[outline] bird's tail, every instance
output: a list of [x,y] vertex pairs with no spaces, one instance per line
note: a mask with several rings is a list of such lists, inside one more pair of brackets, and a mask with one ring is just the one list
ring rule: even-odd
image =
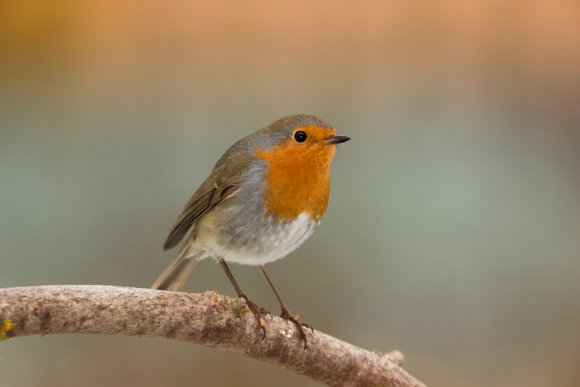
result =
[[199,253],[192,256],[187,254],[194,239],[191,238],[185,242],[177,254],[169,263],[151,287],[153,289],[175,291],[179,291],[183,286],[190,274],[197,264],[202,252]]

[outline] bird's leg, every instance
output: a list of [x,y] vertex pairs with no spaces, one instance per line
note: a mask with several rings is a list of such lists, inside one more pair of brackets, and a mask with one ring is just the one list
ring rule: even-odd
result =
[[271,314],[263,308],[256,305],[256,304],[249,300],[247,296],[243,293],[241,289],[223,258],[220,258],[219,261],[229,279],[233,286],[238,296],[239,297],[244,299],[249,309],[252,313],[263,332],[263,339],[266,335],[265,325],[265,321],[264,317]]
[[281,317],[295,324],[302,340],[304,341],[304,348],[307,348],[307,342],[306,335],[304,331],[304,327],[309,328],[313,332],[313,328],[309,325],[303,322],[299,321],[298,316],[292,316],[288,310],[285,304],[274,287],[263,265],[259,265],[259,269],[271,288],[275,295],[280,305],[281,309]]

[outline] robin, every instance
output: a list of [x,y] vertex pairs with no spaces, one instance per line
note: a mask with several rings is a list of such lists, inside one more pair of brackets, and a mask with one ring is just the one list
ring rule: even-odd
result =
[[203,259],[212,258],[220,263],[239,297],[243,298],[265,334],[264,318],[267,312],[249,300],[243,292],[229,269],[227,262],[257,266],[274,293],[281,307],[281,317],[295,324],[306,347],[306,337],[303,327],[310,327],[291,315],[272,283],[264,267],[266,263],[273,262],[291,253],[306,241],[318,226],[326,210],[329,197],[329,169],[335,153],[335,145],[350,140],[345,136],[337,136],[335,130],[329,124],[317,117],[309,115],[292,115],[280,119],[240,140],[228,149],[214,167],[209,176],[193,195],[179,215],[163,246],[164,250],[171,249],[186,238],[178,252],[152,286],[156,289],[179,291],[198,262]]

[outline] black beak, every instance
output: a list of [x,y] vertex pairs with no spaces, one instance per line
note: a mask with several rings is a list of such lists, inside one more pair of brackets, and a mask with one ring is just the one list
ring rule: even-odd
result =
[[337,144],[345,142],[350,140],[351,138],[347,136],[333,136],[329,138],[328,138],[323,141],[326,144]]

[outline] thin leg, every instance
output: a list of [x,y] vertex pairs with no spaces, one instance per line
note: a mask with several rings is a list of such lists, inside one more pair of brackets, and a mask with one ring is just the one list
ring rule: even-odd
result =
[[268,275],[263,265],[259,265],[260,271],[268,283],[270,287],[274,293],[280,305],[281,309],[281,317],[294,323],[299,331],[301,338],[304,342],[304,348],[308,347],[307,346],[307,341],[305,333],[303,328],[305,327],[310,328],[313,332],[313,328],[309,325],[305,323],[299,321],[297,317],[292,316],[288,310],[285,304],[279,295]]
[[270,287],[274,293],[279,303],[283,313],[286,311],[287,312],[289,311],[288,310],[285,304],[279,295],[273,284],[270,279],[263,265],[259,265],[259,268],[262,274],[268,283]]
[[242,291],[234,277],[226,263],[224,259],[223,258],[219,260],[219,261],[230,281],[235,289],[236,293],[237,293],[238,297],[245,298],[246,298],[245,294]]
[[266,334],[265,325],[265,321],[264,317],[269,314],[266,310],[258,306],[247,298],[247,296],[243,293],[241,289],[230,270],[228,266],[223,258],[219,259],[219,261],[226,274],[233,286],[238,296],[239,297],[244,299],[248,307],[254,316],[258,324],[261,328],[263,332],[263,337],[264,339]]

